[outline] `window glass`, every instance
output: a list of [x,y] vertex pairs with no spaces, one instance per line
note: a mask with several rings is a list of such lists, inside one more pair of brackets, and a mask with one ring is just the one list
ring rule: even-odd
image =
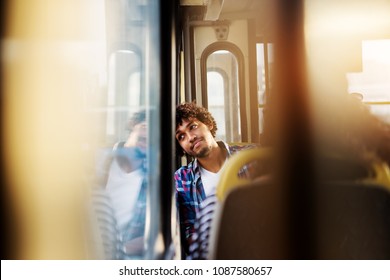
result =
[[140,97],[141,93],[140,82],[141,60],[140,55],[130,50],[119,50],[110,55],[108,76],[107,105],[107,119],[106,132],[108,136],[111,136],[115,139],[112,141],[117,141],[124,138],[124,125],[131,114],[135,113],[141,105],[146,105],[140,103]]
[[159,36],[158,21],[159,1],[116,1],[107,1],[107,31],[109,35],[107,39],[108,51],[107,87],[103,91],[100,104],[103,114],[99,116],[102,141],[96,152],[97,156],[96,183],[93,187],[93,218],[96,222],[93,226],[94,249],[95,257],[106,259],[150,259],[155,257],[159,223],[159,165],[158,148],[160,137],[158,124],[159,92]]
[[207,73],[208,89],[208,93],[213,93],[208,95],[208,105],[209,109],[212,113],[217,123],[218,127],[216,138],[222,140],[226,141],[225,115],[224,110],[224,94],[225,90],[224,89],[225,85],[223,76],[218,72],[214,71],[210,71]]
[[230,51],[220,50],[210,54],[207,59],[207,76],[208,108],[209,110],[215,118],[218,126],[217,139],[223,140],[229,142],[241,142],[240,112],[239,91],[239,84],[238,65],[236,57]]
[[347,74],[348,82],[348,91],[351,93],[359,93],[363,96],[363,101],[370,107],[371,111],[389,123],[390,123],[390,40],[366,40],[362,42],[362,72],[349,73]]
[[[305,24],[304,28],[305,36],[306,66],[308,75],[308,84],[316,107],[313,112],[320,112],[328,104],[337,103],[338,99],[349,93],[358,93],[374,114],[389,122],[389,59],[389,36],[390,24],[389,20],[390,2],[386,1],[342,1],[330,0],[325,3],[318,1],[305,1]],[[318,119],[327,117],[325,113],[318,113]]]
[[12,187],[12,200],[17,201],[15,223],[17,228],[29,230],[18,231],[16,243],[23,246],[13,246],[16,259],[152,259],[162,252],[157,243],[160,209],[159,198],[160,167],[159,156],[160,132],[159,123],[160,71],[159,0],[28,1],[28,6],[24,0],[7,1],[7,31],[2,39],[1,67],[6,75],[4,82],[4,107],[5,133],[6,161],[11,183],[7,187]]

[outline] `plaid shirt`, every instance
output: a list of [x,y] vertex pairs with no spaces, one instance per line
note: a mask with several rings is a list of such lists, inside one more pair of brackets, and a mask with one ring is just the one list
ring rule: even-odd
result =
[[[200,167],[196,158],[186,166],[182,167],[176,171],[174,176],[176,188],[176,204],[178,211],[180,223],[180,232],[181,230],[183,248],[185,253],[188,255],[191,236],[195,231],[194,225],[199,213],[201,203],[206,197],[201,178]],[[230,146],[221,141],[217,143],[221,148],[226,149],[228,156],[229,157],[238,151],[256,147],[256,145],[236,146]],[[240,175],[245,173],[245,167],[240,171]]]

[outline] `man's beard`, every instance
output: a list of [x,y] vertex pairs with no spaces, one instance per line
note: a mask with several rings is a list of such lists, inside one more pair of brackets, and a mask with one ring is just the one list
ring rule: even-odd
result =
[[199,152],[194,152],[194,155],[192,156],[199,158],[203,158],[209,155],[209,154],[211,150],[209,146],[205,146],[207,147],[203,147]]

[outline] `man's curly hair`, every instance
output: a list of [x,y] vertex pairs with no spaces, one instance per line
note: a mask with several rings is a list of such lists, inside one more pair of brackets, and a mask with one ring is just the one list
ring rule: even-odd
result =
[[143,109],[139,111],[134,113],[129,119],[126,125],[126,129],[130,132],[132,132],[133,128],[138,124],[146,121],[146,111],[147,110]]
[[[207,109],[203,107],[197,106],[195,102],[188,102],[180,104],[176,107],[176,130],[183,122],[183,120],[189,120],[196,119],[209,127],[212,127],[210,131],[213,137],[216,137],[217,125],[215,119]],[[178,156],[181,156],[185,153],[176,139],[176,152]]]

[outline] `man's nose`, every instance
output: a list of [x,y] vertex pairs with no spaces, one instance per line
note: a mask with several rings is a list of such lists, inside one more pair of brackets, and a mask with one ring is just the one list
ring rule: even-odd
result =
[[196,135],[191,133],[190,131],[189,134],[189,138],[191,143],[193,143],[197,138],[197,136]]

